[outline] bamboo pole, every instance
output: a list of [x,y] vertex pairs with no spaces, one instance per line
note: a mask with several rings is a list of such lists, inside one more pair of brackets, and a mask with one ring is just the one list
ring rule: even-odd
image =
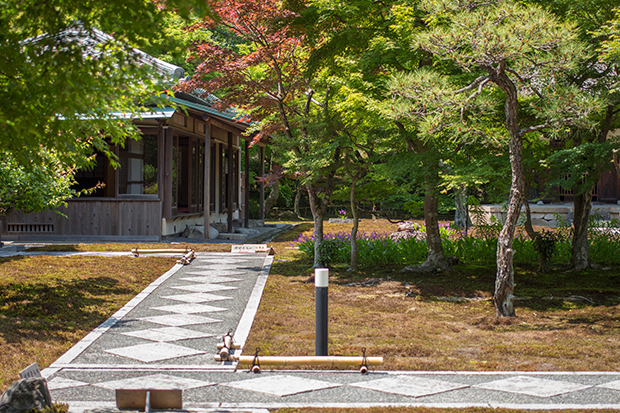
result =
[[135,255],[151,253],[174,253],[185,254],[189,252],[193,252],[192,250],[182,249],[141,249],[135,248],[130,251]]
[[216,354],[215,361],[237,361],[243,365],[250,365],[257,361],[262,365],[294,366],[297,365],[315,365],[338,366],[360,366],[364,363],[369,366],[377,366],[383,364],[383,357],[364,357],[328,356],[291,356],[287,357],[267,356],[240,356],[230,355],[227,360],[222,360],[220,356]]

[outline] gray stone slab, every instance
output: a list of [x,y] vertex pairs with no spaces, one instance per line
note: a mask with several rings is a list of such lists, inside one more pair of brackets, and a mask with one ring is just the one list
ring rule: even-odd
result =
[[207,293],[189,293],[187,294],[180,294],[165,296],[161,297],[166,299],[185,302],[192,303],[201,303],[206,302],[227,300],[231,300],[234,298],[230,296],[225,296]]
[[178,389],[185,390],[214,385],[215,383],[197,380],[164,374],[159,374],[155,375],[149,375],[133,378],[109,381],[94,384],[94,386],[101,387],[114,390],[119,389],[126,389],[130,390],[139,389],[152,389],[173,390]]
[[393,376],[382,379],[350,384],[350,386],[407,396],[417,397],[426,396],[469,387],[469,385],[437,380],[425,377],[407,376]]
[[216,275],[211,275],[209,276],[186,277],[180,278],[180,280],[199,283],[220,283],[239,282],[243,281],[243,279],[227,277]]
[[227,309],[225,308],[208,305],[201,304],[197,303],[189,303],[185,304],[180,304],[152,307],[154,310],[170,312],[181,314],[209,313],[214,312],[227,311]]
[[222,385],[239,389],[270,394],[270,395],[285,396],[302,393],[337,387],[341,386],[341,384],[328,382],[324,381],[292,376],[277,375],[273,376],[260,377],[253,379],[231,382]]
[[211,284],[201,283],[199,284],[181,285],[170,287],[177,290],[191,291],[194,292],[214,292],[230,290],[235,290],[239,287],[235,287],[218,284]]
[[182,357],[191,356],[199,354],[204,354],[204,352],[181,346],[163,342],[155,342],[146,344],[108,349],[104,351],[112,354],[145,362],[151,362],[177,358]]
[[522,394],[539,397],[549,397],[556,396],[561,394],[584,390],[592,386],[578,384],[560,380],[552,380],[526,376],[517,376],[509,378],[476,385],[477,388],[513,393]]
[[222,320],[207,317],[188,314],[169,314],[171,315],[166,315],[146,317],[140,319],[146,321],[153,323],[171,326],[183,326],[199,324],[218,323],[222,321]]
[[213,337],[213,334],[206,333],[188,329],[189,328],[171,327],[165,327],[161,328],[157,328],[120,333],[125,335],[148,340],[166,342],[200,338]]

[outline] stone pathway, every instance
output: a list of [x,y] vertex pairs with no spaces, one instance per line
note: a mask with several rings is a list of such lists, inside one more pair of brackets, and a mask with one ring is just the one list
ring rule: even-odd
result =
[[397,372],[373,371],[363,376],[357,371],[291,370],[265,371],[257,375],[237,368],[233,363],[214,362],[217,344],[223,335],[232,329],[236,343],[244,346],[274,257],[261,254],[199,253],[193,263],[187,266],[177,265],[161,277],[44,371],[54,400],[69,403],[71,413],[115,408],[115,389],[182,389],[184,410],[200,412],[264,412],[273,408],[310,406],[321,407],[420,406],[435,407],[501,407],[523,409],[563,409],[620,408],[620,372]]

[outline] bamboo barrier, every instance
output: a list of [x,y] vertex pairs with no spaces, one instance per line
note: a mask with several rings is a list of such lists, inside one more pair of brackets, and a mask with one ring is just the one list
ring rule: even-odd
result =
[[144,249],[134,248],[130,251],[135,255],[153,253],[175,253],[184,254],[189,252],[193,250],[189,249],[191,250],[185,249]]
[[257,362],[263,365],[293,366],[304,365],[348,366],[360,366],[364,364],[371,366],[380,366],[383,362],[383,357],[366,357],[328,356],[291,356],[287,357],[269,356],[240,356],[230,355],[227,360],[223,360],[218,354],[214,357],[216,361],[236,361],[243,365],[251,365]]
[[130,251],[135,257],[139,257],[140,254],[150,254],[163,253],[182,254],[182,257],[176,262],[185,265],[191,264],[191,260],[195,258],[195,254],[193,250],[188,248],[184,249],[144,249],[134,248]]

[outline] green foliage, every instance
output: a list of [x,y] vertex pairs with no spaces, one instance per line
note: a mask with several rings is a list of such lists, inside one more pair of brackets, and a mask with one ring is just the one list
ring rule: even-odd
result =
[[554,233],[550,231],[546,231],[537,232],[533,242],[534,247],[540,255],[539,266],[539,271],[544,272],[548,272],[550,262],[553,256],[556,252],[556,245],[558,241],[558,236]]
[[596,143],[586,143],[567,149],[557,151],[547,158],[543,165],[549,168],[554,179],[550,180],[548,186],[559,186],[566,189],[572,189],[576,195],[591,189],[599,178],[601,172],[614,168],[611,159],[613,150],[618,148],[620,144],[607,142],[601,143]]
[[15,209],[27,212],[39,211],[43,209],[55,209],[64,205],[66,199],[78,195],[71,187],[75,182],[73,178],[73,170],[65,166],[53,152],[47,152],[39,156],[44,160],[39,163],[33,162],[28,166],[24,166],[18,163],[9,151],[0,151],[0,216],[6,215]]
[[[358,262],[361,267],[376,267],[384,265],[413,265],[422,263],[426,258],[428,251],[426,241],[412,237],[395,240],[385,235],[359,233],[358,238]],[[525,236],[517,235],[514,240],[513,246],[517,253],[514,258],[515,264],[528,266],[540,260],[539,251],[544,251],[547,269],[552,265],[562,266],[569,264],[571,252],[570,241],[546,231],[541,241],[535,242]],[[492,265],[496,259],[497,237],[482,238],[460,234],[455,234],[453,230],[445,229],[442,233],[442,244],[446,256],[453,256],[458,258],[461,263]],[[594,262],[604,265],[620,265],[620,257],[617,253],[620,242],[620,235],[607,232],[599,232],[591,238],[591,256]],[[350,259],[350,249],[349,234],[345,233],[325,234],[325,253],[329,254],[331,264],[347,264]],[[314,238],[302,236],[297,240],[300,251],[310,258],[314,258]]]

